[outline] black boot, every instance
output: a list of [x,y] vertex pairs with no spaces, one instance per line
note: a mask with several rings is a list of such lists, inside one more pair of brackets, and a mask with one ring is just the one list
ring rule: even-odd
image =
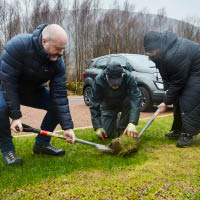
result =
[[14,151],[10,151],[8,152],[3,154],[4,163],[7,165],[22,165],[22,159],[16,156],[16,153]]
[[177,130],[173,130],[175,131],[165,134],[165,137],[169,139],[179,139],[179,138],[181,135],[181,131]]
[[192,136],[189,134],[185,133],[181,133],[181,135],[177,142],[176,146],[179,147],[189,147],[191,144]]
[[42,145],[35,144],[33,148],[33,153],[36,154],[45,154],[55,156],[65,155],[65,150],[61,149],[57,149],[57,148],[50,144],[46,144]]

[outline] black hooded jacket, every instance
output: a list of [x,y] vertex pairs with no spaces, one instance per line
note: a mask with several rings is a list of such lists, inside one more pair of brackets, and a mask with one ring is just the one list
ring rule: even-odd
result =
[[73,124],[70,113],[69,108],[67,96],[66,85],[66,72],[64,62],[62,57],[60,57],[55,61],[50,61],[49,56],[45,51],[42,46],[41,39],[41,33],[45,26],[47,26],[46,24],[42,24],[36,28],[32,34],[21,34],[14,37],[7,43],[0,59],[0,83],[2,87],[3,93],[9,110],[9,114],[12,119],[19,119],[22,115],[20,109],[20,95],[33,95],[38,92],[41,88],[45,87],[45,83],[50,80],[50,93],[52,101],[58,117],[59,122],[63,130],[73,128]]
[[[167,91],[166,95],[164,99],[164,103],[168,105],[174,103],[179,102],[184,112],[190,112],[195,106],[199,104],[200,88],[200,46],[199,44],[187,39],[177,37],[174,33],[166,31],[168,32],[159,33],[157,36],[158,38],[157,40],[160,51],[159,55],[153,58],[153,62],[154,61],[163,79],[165,87]],[[147,50],[151,45],[152,40],[150,39],[151,35],[147,33],[144,40],[144,46]]]

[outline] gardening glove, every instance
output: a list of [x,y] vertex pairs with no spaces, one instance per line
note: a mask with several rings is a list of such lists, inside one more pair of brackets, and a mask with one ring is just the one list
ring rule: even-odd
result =
[[126,134],[131,137],[136,138],[138,138],[138,136],[137,132],[136,127],[133,123],[129,123],[123,134],[125,134],[126,136]]
[[18,133],[23,131],[22,123],[21,118],[17,119],[13,119],[11,122],[10,128],[13,132]]
[[102,128],[97,128],[96,131],[96,136],[99,138],[103,141],[105,140],[103,139],[107,137],[107,136],[104,129]]
[[73,130],[71,129],[66,129],[68,130],[64,130],[64,135],[68,137],[70,137],[65,140],[69,143],[70,143],[74,144],[75,140],[75,135]]

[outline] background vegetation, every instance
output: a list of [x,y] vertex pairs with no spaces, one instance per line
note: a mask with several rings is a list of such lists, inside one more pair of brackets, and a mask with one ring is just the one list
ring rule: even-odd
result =
[[68,92],[69,94],[69,92],[74,95],[82,95],[83,91],[83,86],[82,82],[72,81],[68,81],[67,80],[66,85]]
[[195,41],[200,42],[200,27],[199,29],[200,20],[196,17],[184,19],[188,22],[173,20],[169,19],[164,8],[161,8],[156,15],[150,15],[146,9],[136,13],[134,4],[132,1],[126,0],[123,7],[121,9],[117,0],[116,0],[111,8],[107,10],[99,9],[101,4],[101,0],[70,0],[73,4],[72,9],[69,9],[69,0],[4,0],[0,0],[0,55],[7,41],[17,34],[22,33],[31,33],[39,24],[46,23],[56,23],[64,27],[67,32],[69,40],[67,48],[64,57],[67,67],[67,79],[71,81],[82,81],[82,73],[88,65],[90,59],[96,57],[111,53],[144,53],[143,46],[143,39],[144,35],[147,31],[154,30],[160,31],[169,30],[176,32],[179,36],[188,38]]

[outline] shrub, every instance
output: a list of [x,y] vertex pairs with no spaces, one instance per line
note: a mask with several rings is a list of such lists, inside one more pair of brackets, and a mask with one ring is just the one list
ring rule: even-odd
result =
[[67,81],[66,84],[67,89],[70,93],[70,90],[73,94],[82,95],[82,92],[83,86],[82,82],[70,81],[72,82]]

